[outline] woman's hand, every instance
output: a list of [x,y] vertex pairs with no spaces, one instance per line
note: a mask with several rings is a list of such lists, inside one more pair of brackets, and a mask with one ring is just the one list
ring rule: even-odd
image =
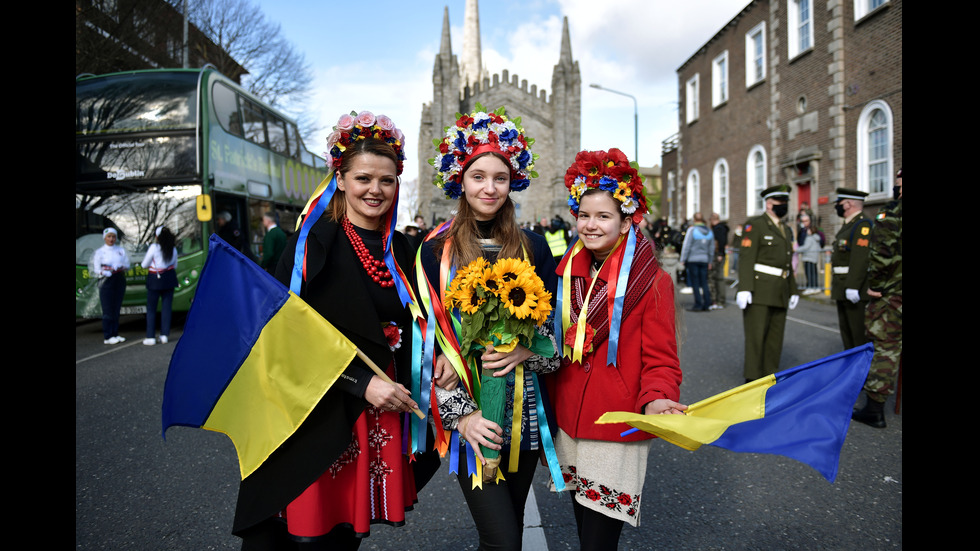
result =
[[486,465],[486,461],[480,450],[481,445],[491,449],[501,450],[503,441],[503,430],[498,424],[484,418],[481,410],[477,410],[472,413],[461,418],[457,425],[457,431],[469,442],[481,464]]
[[668,399],[658,399],[646,404],[643,412],[645,415],[666,414],[683,414],[683,410],[687,410],[688,406]]
[[393,411],[410,412],[419,405],[412,399],[409,391],[401,384],[392,384],[385,382],[376,376],[372,376],[365,391],[364,398],[374,407],[388,411]]
[[452,390],[456,387],[459,380],[459,376],[448,359],[444,354],[440,354],[437,358],[433,378],[437,386],[445,390]]
[[488,344],[487,348],[481,358],[482,362],[482,368],[494,370],[493,377],[501,377],[506,375],[534,354],[531,351],[522,345],[518,344],[510,353],[495,352],[492,344]]

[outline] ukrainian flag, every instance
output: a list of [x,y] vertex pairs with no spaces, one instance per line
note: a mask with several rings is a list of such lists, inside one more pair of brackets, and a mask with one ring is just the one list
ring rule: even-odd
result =
[[771,375],[690,405],[685,415],[645,415],[629,412],[609,412],[600,417],[597,423],[626,423],[688,450],[695,450],[706,444],[740,452],[768,453],[786,456],[810,465],[832,483],[837,476],[840,452],[850,424],[852,409],[868,373],[874,349],[870,343],[828,357]]
[[172,357],[166,382],[162,410],[163,433],[173,425],[203,428],[227,434],[235,444],[243,480],[255,471],[303,422],[356,354],[356,347],[326,320],[278,281],[219,238],[211,236],[210,250],[184,330]]

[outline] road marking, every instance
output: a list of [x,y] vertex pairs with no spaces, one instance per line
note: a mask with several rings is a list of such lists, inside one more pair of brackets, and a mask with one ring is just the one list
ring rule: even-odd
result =
[[522,549],[529,549],[547,551],[548,547],[540,516],[538,507],[536,501],[533,485],[528,493],[525,508],[523,538]]
[[142,340],[135,339],[127,344],[119,345],[113,345],[112,348],[101,353],[95,354],[91,356],[77,360],[76,365],[111,353],[137,344],[142,344]]
[[792,321],[823,330],[834,333],[838,333],[840,328],[833,327],[829,327],[817,324],[800,319],[795,318],[787,316],[787,319]]

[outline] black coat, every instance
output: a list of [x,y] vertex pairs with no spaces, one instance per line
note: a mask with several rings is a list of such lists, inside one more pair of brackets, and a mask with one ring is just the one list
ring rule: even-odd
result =
[[[262,466],[241,483],[232,533],[245,537],[243,532],[277,514],[319,477],[340,456],[350,443],[353,425],[369,403],[361,397],[372,372],[359,358],[355,358],[338,381],[327,393],[296,432],[265,461]],[[300,295],[306,302],[339,330],[382,369],[389,365],[395,353],[399,382],[410,388],[411,329],[404,331],[402,345],[393,353],[389,347],[363,278],[350,276],[363,270],[341,225],[322,217],[312,228],[307,239],[307,267],[308,281],[304,282]],[[276,277],[288,287],[299,231],[290,238],[276,271]],[[404,236],[396,232],[392,244],[396,261],[405,273],[410,273],[410,248]]]

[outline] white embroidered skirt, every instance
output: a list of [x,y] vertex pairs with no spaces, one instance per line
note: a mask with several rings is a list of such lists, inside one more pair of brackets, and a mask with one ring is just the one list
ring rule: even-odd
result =
[[651,440],[623,443],[572,438],[560,429],[555,446],[567,488],[574,493],[574,499],[583,506],[599,512],[612,518],[624,521],[635,527],[640,524],[640,501],[645,478],[647,461]]

